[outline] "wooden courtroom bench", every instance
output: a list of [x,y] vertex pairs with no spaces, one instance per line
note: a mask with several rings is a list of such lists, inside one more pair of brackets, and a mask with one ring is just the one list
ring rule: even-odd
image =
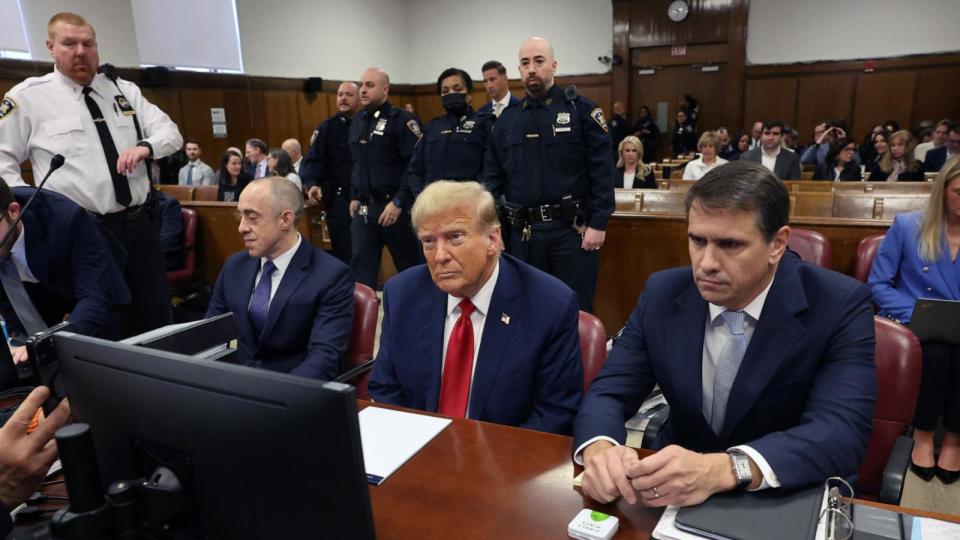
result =
[[211,186],[197,186],[195,189],[192,200],[199,201],[217,201],[219,187],[215,185]]
[[176,199],[182,203],[193,200],[193,197],[195,188],[192,186],[170,185],[160,184],[162,185],[155,185],[156,189]]
[[832,182],[834,191],[839,192],[862,192],[869,193],[873,192],[892,193],[927,194],[931,193],[932,183],[924,182]]
[[919,210],[925,208],[930,194],[884,193],[858,193],[834,192],[833,217],[856,219],[879,219],[892,221],[893,217],[897,214]]

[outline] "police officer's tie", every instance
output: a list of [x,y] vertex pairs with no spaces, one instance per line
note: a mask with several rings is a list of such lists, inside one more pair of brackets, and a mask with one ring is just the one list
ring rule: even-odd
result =
[[721,315],[731,334],[724,346],[717,361],[715,368],[713,391],[713,397],[710,423],[715,433],[719,435],[723,427],[729,395],[746,350],[748,344],[744,329],[746,313],[742,310],[734,311],[724,311]]
[[30,335],[45,330],[47,326],[29,297],[12,258],[8,256],[0,264],[0,281],[8,299],[25,331]]
[[192,186],[193,184],[193,177],[194,167],[196,167],[192,164],[188,164],[188,174],[186,180],[186,185],[188,186]]
[[441,385],[439,405],[439,413],[457,417],[465,417],[466,413],[473,368],[474,340],[472,323],[470,317],[475,308],[469,299],[465,298],[459,304],[461,312],[449,338]]
[[275,264],[271,261],[267,261],[263,266],[261,273],[260,279],[252,295],[248,310],[251,323],[255,332],[255,336],[259,337],[266,323],[270,301],[271,286],[272,282],[271,277],[276,268]]
[[90,95],[92,88],[88,86],[83,88],[84,99],[95,125],[103,148],[108,170],[111,175],[117,202],[124,206],[129,206],[132,200],[129,184],[126,176],[117,172],[117,166],[119,155],[103,114],[96,102]]

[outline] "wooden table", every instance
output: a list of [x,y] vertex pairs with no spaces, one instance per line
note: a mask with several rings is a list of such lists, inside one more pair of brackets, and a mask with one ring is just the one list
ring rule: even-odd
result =
[[[477,421],[455,419],[447,428],[382,484],[370,488],[377,539],[460,540],[506,538],[541,539],[567,539],[566,526],[584,506],[614,515],[622,520],[615,540],[648,539],[660,517],[662,510],[630,505],[621,499],[615,504],[603,505],[590,500],[571,484],[579,468],[570,461],[572,438]],[[868,504],[925,517],[960,522],[960,516],[950,516],[857,500],[857,504]],[[650,455],[650,450],[640,450],[641,456]],[[373,404],[360,402],[359,409]]]

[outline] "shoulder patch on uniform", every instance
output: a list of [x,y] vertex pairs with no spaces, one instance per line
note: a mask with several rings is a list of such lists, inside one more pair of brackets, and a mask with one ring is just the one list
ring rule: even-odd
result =
[[17,105],[13,98],[6,96],[0,103],[0,120],[8,116],[16,109]]
[[420,126],[416,120],[412,119],[407,121],[406,125],[408,128],[418,139],[422,137],[422,132]]
[[608,129],[604,114],[601,108],[597,107],[591,111],[590,115],[599,126],[606,132],[608,132]]

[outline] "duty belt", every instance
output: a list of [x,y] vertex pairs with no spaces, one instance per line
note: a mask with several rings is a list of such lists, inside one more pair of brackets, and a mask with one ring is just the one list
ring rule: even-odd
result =
[[98,220],[105,223],[132,222],[149,216],[149,209],[145,203],[140,205],[132,206],[117,212],[105,214],[93,214]]

